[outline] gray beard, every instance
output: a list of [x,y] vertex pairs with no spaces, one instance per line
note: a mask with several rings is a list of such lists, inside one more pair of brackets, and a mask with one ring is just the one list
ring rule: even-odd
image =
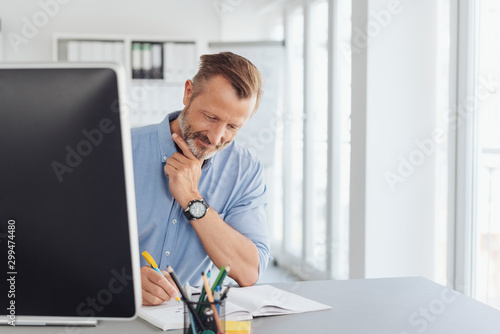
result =
[[185,121],[185,117],[189,111],[189,104],[185,111],[181,112],[178,119],[183,139],[188,145],[191,151],[195,157],[202,160],[206,160],[212,158],[216,154],[224,149],[229,144],[223,145],[217,145],[215,150],[210,152],[206,152],[206,149],[201,149],[197,147],[195,142],[197,137],[202,137],[206,141],[209,139],[197,133],[193,133],[189,124]]

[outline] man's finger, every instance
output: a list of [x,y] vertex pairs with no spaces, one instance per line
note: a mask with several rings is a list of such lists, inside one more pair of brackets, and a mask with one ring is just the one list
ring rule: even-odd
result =
[[[141,268],[141,275],[143,295],[143,299],[152,304],[157,304],[159,300],[167,301],[178,296],[178,292],[174,285],[172,285],[168,279],[171,276],[165,277],[163,273],[163,275],[161,275],[150,267],[145,266]],[[148,294],[144,295],[144,291],[148,292]]]
[[142,291],[143,305],[146,306],[150,306],[159,305],[163,303],[165,301],[162,299],[157,297],[148,291],[143,289]]
[[181,136],[180,136],[173,132],[172,137],[174,141],[179,147],[182,151],[183,155],[191,159],[194,159],[199,160],[192,152],[188,145]]
[[178,167],[191,163],[191,159],[180,153],[176,152],[174,154],[167,159],[166,164],[170,164],[178,169]]
[[172,287],[175,289],[176,295],[170,295],[174,298],[179,296],[179,291],[173,279],[169,273],[165,271],[162,271],[162,272],[167,280],[168,280]]
[[[169,296],[173,298],[178,297],[178,291],[174,284],[173,284],[167,279],[171,277],[170,276],[167,272],[163,271],[162,272],[164,277],[158,281],[154,282],[161,287]],[[158,276],[160,275],[155,275]]]
[[179,159],[186,159],[187,162],[190,159],[181,154],[177,152],[169,158],[167,160],[164,166],[164,171],[166,175],[170,174],[169,171],[174,172],[181,169],[185,164]]
[[171,296],[160,286],[154,283],[148,279],[142,284],[142,291],[143,303],[151,305],[157,305],[162,303],[171,299]]

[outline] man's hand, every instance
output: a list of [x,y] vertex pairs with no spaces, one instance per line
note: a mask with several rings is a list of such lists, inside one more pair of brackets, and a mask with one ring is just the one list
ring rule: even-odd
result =
[[144,306],[159,305],[162,303],[178,296],[178,291],[172,278],[166,271],[162,271],[164,278],[156,271],[149,266],[143,266],[141,270],[142,298],[142,303]]
[[172,137],[175,142],[181,149],[183,154],[176,152],[166,161],[164,169],[165,174],[169,179],[169,190],[173,197],[183,208],[187,207],[190,201],[201,198],[201,196],[198,190],[198,184],[201,174],[201,167],[204,161],[194,156],[186,142],[181,137],[174,133]]

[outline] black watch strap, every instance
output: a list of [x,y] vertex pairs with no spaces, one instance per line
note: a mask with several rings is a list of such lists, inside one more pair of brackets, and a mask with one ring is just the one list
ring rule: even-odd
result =
[[187,208],[184,212],[185,217],[190,221],[192,220],[196,220],[196,218],[192,216],[190,212],[189,211],[189,206],[188,209]]

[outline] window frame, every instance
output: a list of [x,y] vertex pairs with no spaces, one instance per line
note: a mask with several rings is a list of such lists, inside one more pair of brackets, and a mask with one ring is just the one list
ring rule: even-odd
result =
[[476,209],[475,204],[476,193],[474,185],[476,181],[477,161],[475,157],[475,134],[477,126],[477,96],[475,89],[478,68],[477,63],[477,26],[478,2],[474,0],[465,0],[458,2],[451,2],[451,37],[450,86],[455,89],[450,89],[450,103],[454,112],[451,116],[457,122],[450,122],[450,156],[449,185],[450,203],[449,207],[448,278],[451,287],[469,296],[474,296],[473,286],[474,278],[473,262],[474,236],[473,220]]
[[[311,54],[313,46],[311,40],[313,18],[311,17],[312,7],[317,0],[305,0],[303,1],[292,1],[287,4],[284,11],[285,35],[285,41],[289,40],[291,15],[297,8],[301,7],[304,14],[304,39],[303,108],[304,112],[303,133],[303,180],[302,225],[302,234],[301,255],[297,256],[286,250],[290,245],[290,232],[287,222],[290,216],[290,207],[298,204],[290,202],[291,180],[291,173],[287,168],[283,168],[283,244],[276,256],[279,265],[301,279],[307,280],[348,278],[339,276],[341,272],[348,271],[341,269],[340,256],[336,250],[339,246],[339,239],[337,235],[341,223],[339,212],[341,208],[339,187],[337,183],[340,178],[341,141],[340,126],[341,117],[335,97],[340,94],[334,76],[337,70],[339,53],[337,49],[339,41],[337,34],[340,24],[336,18],[339,13],[339,0],[327,0],[328,6],[328,39],[327,43],[328,59],[328,93],[327,106],[328,120],[326,192],[327,207],[326,211],[325,262],[324,266],[325,270],[320,270],[308,261],[314,254],[314,225],[307,222],[314,221],[314,201],[312,200],[314,191],[314,179],[313,166],[309,157],[314,154],[314,124],[307,121],[307,116],[313,113],[311,99],[311,87],[305,84],[310,80],[312,71]],[[283,146],[283,161],[291,161],[292,149],[287,146],[290,141],[290,135],[285,128]],[[285,42],[287,57],[290,57],[289,43]],[[288,88],[285,98],[289,101],[290,93]],[[287,60],[287,76],[291,69]],[[348,244],[340,247],[348,247]]]

